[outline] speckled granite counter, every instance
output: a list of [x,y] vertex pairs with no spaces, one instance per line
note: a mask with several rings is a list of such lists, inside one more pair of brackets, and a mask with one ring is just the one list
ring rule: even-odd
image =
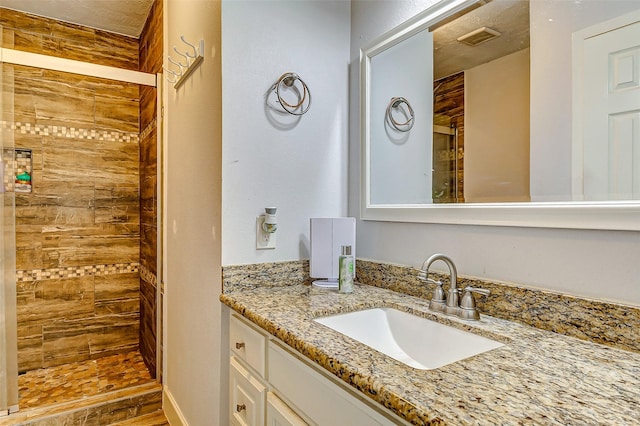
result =
[[[483,315],[481,321],[470,323],[427,311],[428,302],[422,299],[372,286],[356,285],[353,294],[346,295],[320,290],[305,284],[272,287],[243,285],[240,289],[226,291],[220,298],[223,303],[371,398],[413,424],[556,425],[638,425],[640,416],[640,353],[621,350]],[[387,306],[436,319],[441,322],[470,330],[507,343],[503,347],[433,370],[415,370],[354,340],[312,321],[314,317],[381,306]]]

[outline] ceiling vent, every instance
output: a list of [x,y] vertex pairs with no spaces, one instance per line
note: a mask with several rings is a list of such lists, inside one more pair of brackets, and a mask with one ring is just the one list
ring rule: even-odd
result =
[[481,27],[462,36],[456,39],[460,42],[466,44],[470,46],[476,46],[490,40],[500,36],[502,34],[488,27]]

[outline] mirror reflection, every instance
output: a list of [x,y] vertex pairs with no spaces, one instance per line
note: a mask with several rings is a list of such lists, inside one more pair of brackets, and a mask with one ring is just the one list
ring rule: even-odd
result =
[[[640,200],[640,3],[633,0],[587,0],[567,1],[545,0],[492,0],[436,24],[371,57],[369,109],[369,133],[370,200],[373,205],[401,204]],[[394,96],[410,100],[415,112],[414,126],[409,133],[401,134],[385,126],[381,116]]]

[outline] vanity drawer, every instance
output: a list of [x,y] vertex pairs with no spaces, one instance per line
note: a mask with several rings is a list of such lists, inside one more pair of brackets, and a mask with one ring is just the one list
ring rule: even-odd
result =
[[231,315],[230,322],[229,343],[232,354],[243,360],[263,377],[265,377],[266,365],[266,344],[267,340],[265,335],[258,331],[235,315]]
[[240,361],[235,357],[231,355],[229,376],[230,382],[230,416],[232,424],[243,426],[260,426],[264,425],[265,417],[265,408],[267,388],[259,378],[244,367]]

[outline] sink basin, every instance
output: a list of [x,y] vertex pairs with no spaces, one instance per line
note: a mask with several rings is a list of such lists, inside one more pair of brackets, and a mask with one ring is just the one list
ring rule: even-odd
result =
[[424,318],[391,308],[374,308],[365,310],[317,318],[314,321],[333,329],[389,356],[413,368],[424,370],[435,369],[454,362],[503,346],[500,342]]

